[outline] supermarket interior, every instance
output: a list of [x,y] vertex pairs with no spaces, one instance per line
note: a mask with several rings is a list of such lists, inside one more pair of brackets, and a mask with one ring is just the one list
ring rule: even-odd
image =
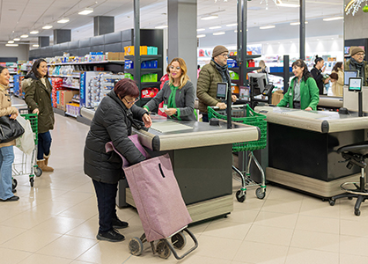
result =
[[[368,153],[368,64],[365,52],[368,48],[368,4],[365,0],[54,0],[1,0],[0,5],[0,190],[0,264],[43,264],[131,264],[135,263],[288,264],[367,264],[368,220],[366,172]],[[21,118],[22,135],[8,139],[2,119],[12,120],[15,113]],[[32,137],[26,151],[26,133]],[[5,161],[9,155],[14,159],[11,166]]]

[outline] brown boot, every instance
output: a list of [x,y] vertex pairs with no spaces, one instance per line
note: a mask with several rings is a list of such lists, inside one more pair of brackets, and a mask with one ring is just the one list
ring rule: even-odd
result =
[[44,155],[45,165],[48,166],[48,160],[51,154],[51,150],[49,153],[50,154],[46,156],[44,153]]
[[55,170],[51,167],[49,167],[45,165],[45,160],[38,160],[37,163],[38,167],[44,172],[52,172]]

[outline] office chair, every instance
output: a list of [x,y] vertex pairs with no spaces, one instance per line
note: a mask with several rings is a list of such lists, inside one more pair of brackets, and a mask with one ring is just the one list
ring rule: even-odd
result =
[[[360,216],[360,207],[361,203],[368,199],[368,191],[366,188],[365,169],[367,165],[365,161],[368,157],[368,141],[363,142],[344,146],[337,150],[337,153],[341,154],[347,163],[346,167],[350,169],[355,165],[361,168],[361,174],[359,183],[355,182],[346,182],[341,184],[341,188],[347,192],[345,193],[331,197],[329,202],[332,207],[335,203],[335,200],[340,198],[347,197],[351,200],[353,198],[357,198],[357,200],[354,208],[354,212],[356,216]],[[352,189],[348,189],[348,185],[351,185]]]

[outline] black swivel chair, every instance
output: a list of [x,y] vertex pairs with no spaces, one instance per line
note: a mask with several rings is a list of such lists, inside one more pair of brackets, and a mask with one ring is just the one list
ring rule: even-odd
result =
[[[347,192],[330,198],[329,202],[332,207],[335,203],[335,200],[340,198],[347,197],[351,200],[353,198],[357,198],[354,210],[355,215],[360,216],[360,207],[361,203],[368,199],[368,191],[366,188],[365,169],[367,165],[365,161],[368,157],[368,141],[359,143],[345,146],[338,149],[337,153],[341,154],[347,164],[347,168],[351,169],[355,165],[361,168],[360,183],[354,182],[347,182],[342,184],[341,188]],[[346,185],[352,185],[353,189],[348,189]]]

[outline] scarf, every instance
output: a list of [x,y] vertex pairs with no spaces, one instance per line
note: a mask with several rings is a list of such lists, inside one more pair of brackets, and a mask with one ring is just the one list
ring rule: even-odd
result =
[[363,82],[365,82],[365,70],[364,68],[365,64],[363,60],[361,63],[357,62],[354,58],[351,58],[350,61],[350,65],[357,70],[358,70],[358,77],[359,77],[363,78]]
[[231,87],[231,83],[230,74],[229,74],[227,65],[221,66],[217,63],[215,62],[213,58],[211,60],[213,61],[216,67],[216,68],[220,74],[222,78],[222,81],[229,84],[227,85],[230,87]]

